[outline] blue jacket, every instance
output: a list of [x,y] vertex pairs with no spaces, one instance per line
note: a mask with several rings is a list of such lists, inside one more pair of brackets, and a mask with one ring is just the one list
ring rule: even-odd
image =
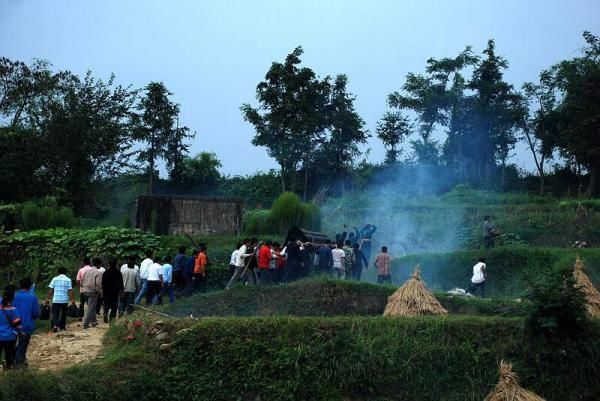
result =
[[187,259],[184,269],[184,277],[190,278],[194,275],[193,274],[195,263],[195,258],[192,256]]
[[17,310],[21,317],[22,321],[22,331],[27,334],[32,334],[35,330],[35,320],[39,318],[40,314],[40,306],[37,297],[29,292],[24,290],[20,290],[16,292],[13,305]]
[[16,326],[20,326],[21,321],[20,316],[17,310],[14,306],[10,305],[6,307],[0,306],[0,341],[10,341],[16,339]]

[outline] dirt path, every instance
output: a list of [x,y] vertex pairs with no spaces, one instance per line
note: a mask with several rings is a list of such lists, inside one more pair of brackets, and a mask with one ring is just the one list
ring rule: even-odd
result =
[[67,330],[62,332],[55,333],[49,332],[41,332],[32,336],[28,352],[28,363],[30,368],[53,371],[62,369],[94,359],[99,353],[102,347],[102,339],[109,325],[100,322],[97,327],[84,330],[82,324],[78,322],[74,322],[67,325]]

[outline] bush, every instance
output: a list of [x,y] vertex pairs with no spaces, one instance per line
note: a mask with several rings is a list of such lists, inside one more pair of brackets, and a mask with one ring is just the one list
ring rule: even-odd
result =
[[244,232],[249,235],[253,235],[270,234],[276,233],[278,230],[271,217],[271,210],[253,210],[245,213],[244,219]]
[[54,228],[56,227],[69,228],[73,227],[75,222],[75,218],[72,210],[66,207],[41,206],[34,203],[28,203],[23,207],[22,218],[24,229],[29,231],[41,229]]
[[271,219],[273,223],[277,228],[280,233],[284,233],[293,226],[300,226],[307,229],[316,230],[320,230],[320,212],[318,207],[314,204],[301,202],[299,198],[296,194],[289,192],[283,192],[273,203],[271,210]]

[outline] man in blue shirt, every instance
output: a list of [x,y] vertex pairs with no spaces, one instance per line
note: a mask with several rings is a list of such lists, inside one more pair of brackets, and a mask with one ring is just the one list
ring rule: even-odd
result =
[[20,290],[15,295],[13,305],[20,314],[22,322],[22,332],[18,337],[16,348],[15,367],[23,367],[27,365],[26,355],[31,336],[35,330],[35,320],[39,318],[40,314],[40,308],[38,300],[36,296],[30,292],[31,282],[30,278],[24,278],[19,282]]
[[163,283],[162,296],[167,296],[168,295],[170,303],[174,303],[174,285],[173,281],[174,273],[174,267],[170,264],[171,258],[168,256],[164,258],[162,269],[163,279]]
[[186,253],[186,246],[181,246],[178,251],[178,254],[174,257],[172,265],[173,267],[172,276],[172,283],[175,291],[179,291],[185,288],[185,281],[183,276],[185,265],[187,260]]
[[52,279],[49,285],[49,290],[46,302],[47,304],[52,302],[52,321],[53,331],[56,332],[59,330],[66,330],[67,307],[69,300],[75,306],[74,294],[71,279],[66,276],[67,270],[65,267],[61,267],[57,270],[59,274]]

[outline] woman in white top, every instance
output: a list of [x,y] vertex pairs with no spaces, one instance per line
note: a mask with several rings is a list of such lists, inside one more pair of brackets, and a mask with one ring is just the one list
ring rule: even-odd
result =
[[480,295],[483,299],[485,296],[485,289],[486,271],[486,267],[485,258],[479,258],[479,262],[473,266],[473,274],[471,280],[471,284],[469,288],[469,292],[474,295],[478,290],[480,293]]

